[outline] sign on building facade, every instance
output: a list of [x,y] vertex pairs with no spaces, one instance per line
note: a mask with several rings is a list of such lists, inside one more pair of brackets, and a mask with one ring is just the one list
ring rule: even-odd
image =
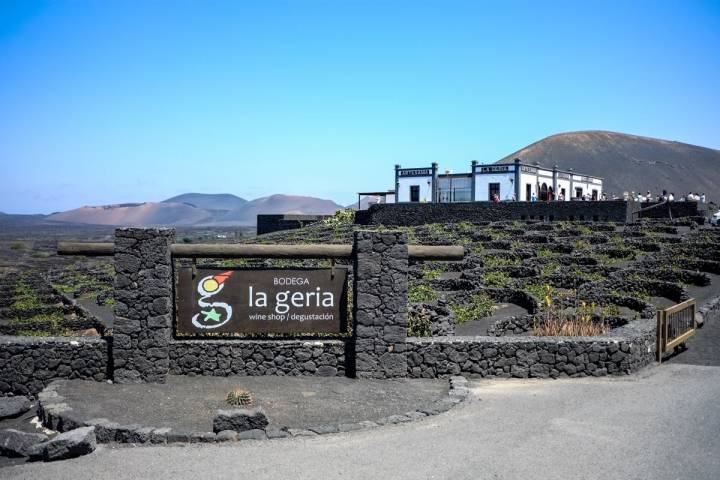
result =
[[347,269],[338,267],[331,269],[226,269],[181,267],[178,271],[176,290],[176,319],[177,333],[181,335],[192,335],[208,333],[248,334],[255,333],[343,333],[347,328]]

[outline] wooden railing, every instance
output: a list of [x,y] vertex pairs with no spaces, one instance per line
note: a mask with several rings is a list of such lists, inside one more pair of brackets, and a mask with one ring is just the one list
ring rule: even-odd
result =
[[[351,258],[353,254],[353,246],[344,244],[294,245],[243,244],[171,244],[171,252],[174,257],[181,258],[336,258]],[[460,246],[436,246],[408,245],[408,254],[411,259],[418,260],[462,260],[464,255],[464,248]],[[57,253],[61,255],[110,256],[114,255],[114,243],[100,243],[58,242]]]
[[694,299],[690,299],[686,301],[663,310],[658,310],[657,315],[657,358],[658,362],[662,362],[663,355],[667,352],[683,344],[695,333],[696,327],[695,317],[696,303]]

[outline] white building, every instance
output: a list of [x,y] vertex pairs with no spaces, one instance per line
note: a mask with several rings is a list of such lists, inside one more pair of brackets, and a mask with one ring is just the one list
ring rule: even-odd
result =
[[438,163],[434,163],[428,168],[403,168],[399,165],[395,165],[395,187],[394,196],[390,191],[386,202],[391,203],[390,198],[394,197],[395,203],[412,202],[453,202],[492,201],[495,194],[502,201],[516,200],[520,201],[581,200],[585,199],[598,200],[602,197],[602,178],[576,173],[571,170],[562,170],[555,166],[552,170],[535,165],[526,165],[517,158],[513,164],[483,164],[473,161],[470,173],[452,173],[438,174]]

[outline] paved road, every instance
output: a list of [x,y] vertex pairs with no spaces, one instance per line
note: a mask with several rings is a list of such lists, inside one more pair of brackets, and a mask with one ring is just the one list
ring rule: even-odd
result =
[[695,335],[688,340],[687,345],[688,349],[677,354],[666,360],[672,363],[713,366],[720,366],[720,321],[715,320],[707,323],[701,328],[696,331]]
[[50,464],[27,464],[0,470],[2,479],[171,478],[175,480],[221,478],[288,479],[368,479],[381,478],[404,479],[558,479],[720,479],[720,367],[667,364],[660,367],[650,367],[636,376],[621,378],[530,381],[522,380],[473,382],[473,399],[446,414],[405,425],[313,438],[217,445],[195,445],[176,447],[102,448],[87,457]]

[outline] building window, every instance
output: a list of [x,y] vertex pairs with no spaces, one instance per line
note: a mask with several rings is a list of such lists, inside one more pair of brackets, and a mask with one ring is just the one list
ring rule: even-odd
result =
[[419,202],[420,198],[420,189],[419,185],[411,185],[410,188],[410,202]]
[[532,185],[530,184],[526,184],[526,192],[525,199],[526,201],[530,201],[532,196]]
[[575,190],[575,197],[578,198],[582,198],[583,194],[583,189],[579,187],[576,187]]
[[488,200],[492,202],[494,195],[497,195],[499,199],[500,197],[500,183],[489,183],[488,186]]

